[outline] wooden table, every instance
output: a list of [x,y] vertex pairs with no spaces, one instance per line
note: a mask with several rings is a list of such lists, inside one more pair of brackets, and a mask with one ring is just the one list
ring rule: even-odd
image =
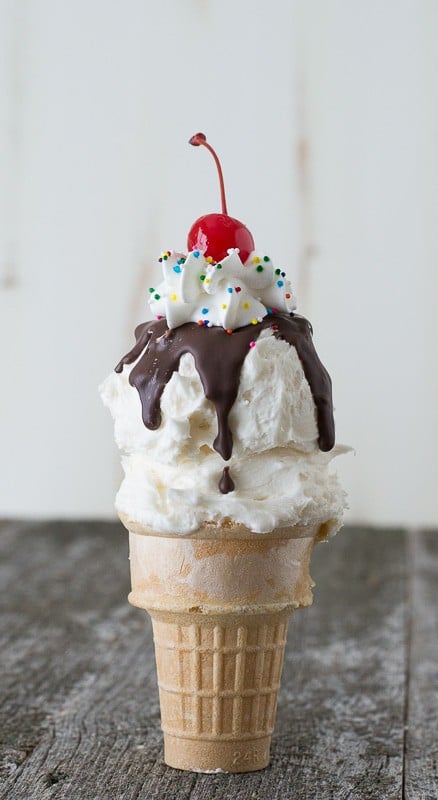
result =
[[245,775],[203,775],[174,771],[163,764],[159,711],[150,622],[146,614],[127,605],[128,584],[127,537],[119,524],[90,522],[27,523],[11,521],[0,524],[2,599],[0,797],[10,800],[143,800],[157,798],[204,800],[231,798],[238,800],[381,800],[394,799],[438,800],[438,684],[437,611],[438,533],[347,529],[329,544],[320,545],[315,552],[312,573],[317,582],[314,606],[292,616],[270,769]]

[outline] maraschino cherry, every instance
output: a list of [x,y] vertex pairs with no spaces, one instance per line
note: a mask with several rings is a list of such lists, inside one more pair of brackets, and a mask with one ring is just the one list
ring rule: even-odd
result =
[[227,256],[228,249],[238,248],[240,260],[244,263],[254,248],[254,241],[251,233],[243,223],[228,215],[226,201],[223,176],[220,162],[214,150],[207,141],[204,133],[198,133],[190,138],[189,143],[195,146],[203,145],[211,152],[216,164],[219,178],[222,209],[222,213],[213,213],[202,216],[192,225],[188,235],[188,247],[189,251],[198,249],[203,252],[206,257],[212,257],[214,261],[219,262]]

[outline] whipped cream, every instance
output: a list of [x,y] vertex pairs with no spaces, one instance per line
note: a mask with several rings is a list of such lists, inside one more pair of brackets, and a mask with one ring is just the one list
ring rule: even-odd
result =
[[216,263],[199,250],[193,250],[187,256],[174,251],[163,252],[159,260],[162,264],[163,280],[156,288],[151,286],[149,302],[152,312],[157,319],[165,317],[170,328],[174,328],[189,322],[195,322],[207,327],[221,326],[228,331],[261,321],[267,314],[278,311],[291,312],[297,307],[290,283],[284,271],[274,266],[270,257],[254,250],[243,264],[240,258],[239,249],[228,249],[228,255],[220,262]]

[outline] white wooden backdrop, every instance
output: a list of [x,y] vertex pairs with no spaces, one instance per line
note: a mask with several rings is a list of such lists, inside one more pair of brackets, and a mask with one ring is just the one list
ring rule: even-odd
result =
[[438,3],[434,0],[216,0],[0,0],[0,331],[1,379],[0,402],[0,515],[110,516],[120,475],[109,416],[100,403],[96,387],[131,343],[134,324],[147,316],[145,297],[161,247],[184,248],[187,230],[199,214],[218,209],[216,178],[206,154],[185,144],[192,133],[203,129],[223,157],[231,213],[247,222],[259,246],[288,268],[298,291],[300,311],[313,320],[317,347],[333,377],[339,441],[353,444],[358,452],[338,464],[350,494],[350,519],[386,524],[438,524],[435,457],[437,450],[437,336],[438,78]]

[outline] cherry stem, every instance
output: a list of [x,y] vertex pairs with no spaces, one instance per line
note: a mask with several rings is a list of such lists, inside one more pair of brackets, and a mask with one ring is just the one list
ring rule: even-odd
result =
[[220,161],[213,147],[207,142],[205,134],[201,133],[196,133],[188,142],[194,146],[204,145],[212,155],[215,161],[218,172],[220,188],[222,211],[223,215],[228,215],[225,192],[224,180]]

